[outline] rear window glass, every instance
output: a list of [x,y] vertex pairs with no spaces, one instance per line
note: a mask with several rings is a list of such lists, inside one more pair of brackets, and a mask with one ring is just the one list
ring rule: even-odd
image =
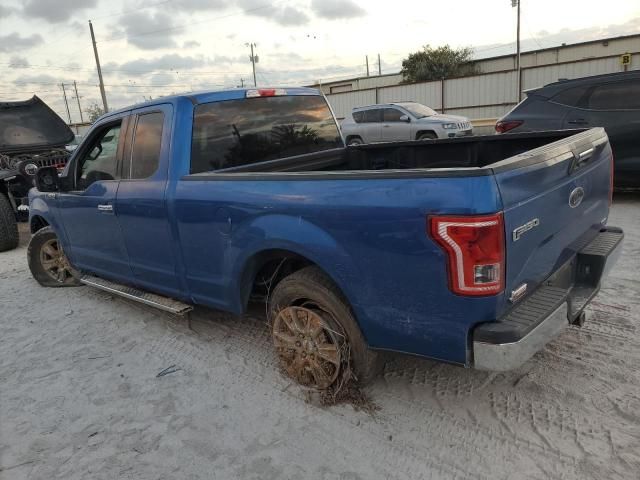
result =
[[325,100],[320,96],[282,96],[232,100],[199,105],[195,109],[193,127],[191,159],[191,173],[196,173],[234,167],[341,147],[342,143],[335,121]]
[[579,87],[569,88],[565,90],[560,92],[551,98],[553,102],[568,106],[572,106],[574,107],[579,106],[581,100],[584,96],[588,88],[583,86],[584,87]]
[[640,81],[625,81],[621,82],[606,84],[595,87],[589,97],[587,105],[589,109],[598,110],[621,110],[640,109]]

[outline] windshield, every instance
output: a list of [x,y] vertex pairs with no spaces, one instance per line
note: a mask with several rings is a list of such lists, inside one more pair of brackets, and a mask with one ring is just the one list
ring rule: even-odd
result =
[[414,116],[417,118],[422,118],[432,116],[438,114],[434,110],[424,105],[417,103],[405,103],[401,104],[398,104],[410,112]]

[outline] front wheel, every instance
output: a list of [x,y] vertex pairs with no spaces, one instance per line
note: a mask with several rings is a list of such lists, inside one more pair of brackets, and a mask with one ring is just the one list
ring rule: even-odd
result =
[[347,146],[351,146],[362,145],[364,144],[363,140],[359,137],[351,137],[347,142]]
[[269,317],[274,345],[282,367],[286,374],[302,385],[317,390],[325,390],[353,377],[362,384],[367,383],[377,374],[382,365],[378,354],[369,349],[346,300],[336,286],[319,268],[312,266],[298,271],[284,278],[275,288],[269,302]]
[[78,273],[69,263],[58,240],[57,236],[51,227],[45,227],[34,234],[31,239],[27,249],[28,265],[33,276],[42,286],[51,287],[60,287],[77,286],[82,284],[78,281]]
[[437,139],[437,137],[435,133],[431,132],[424,132],[420,134],[419,134],[417,138],[417,140],[424,140]]

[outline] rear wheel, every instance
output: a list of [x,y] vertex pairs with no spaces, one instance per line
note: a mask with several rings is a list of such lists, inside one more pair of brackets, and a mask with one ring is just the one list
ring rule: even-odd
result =
[[19,240],[19,236],[16,218],[12,207],[7,196],[0,192],[0,252],[14,249],[18,246]]
[[55,233],[51,227],[45,227],[35,233],[32,237],[27,250],[28,264],[33,277],[43,286],[50,287],[59,287],[76,286],[80,285],[78,278],[78,273],[69,263],[66,257]]
[[269,317],[274,345],[282,367],[286,374],[304,386],[318,390],[325,390],[352,376],[362,384],[371,380],[381,368],[381,361],[379,355],[369,349],[346,300],[336,286],[319,268],[312,266],[298,271],[283,279],[275,288],[269,302]]
[[437,137],[435,133],[431,132],[423,132],[418,135],[417,140],[424,140],[433,139],[437,139]]

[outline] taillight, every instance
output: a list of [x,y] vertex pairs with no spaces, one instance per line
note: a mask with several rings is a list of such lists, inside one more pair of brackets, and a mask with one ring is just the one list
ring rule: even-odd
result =
[[287,95],[286,89],[253,89],[246,91],[246,98],[264,97],[283,96]]
[[503,291],[505,269],[504,262],[505,251],[503,214],[501,212],[491,215],[469,216],[429,216],[429,230],[431,237],[444,249],[448,259],[449,287],[455,294],[474,296],[494,295]]
[[610,160],[610,178],[609,199],[609,207],[611,207],[613,201],[614,179],[614,157],[612,152]]
[[517,120],[513,120],[511,121],[498,121],[495,126],[495,128],[496,132],[500,133],[504,133],[509,131],[523,124],[523,121]]

